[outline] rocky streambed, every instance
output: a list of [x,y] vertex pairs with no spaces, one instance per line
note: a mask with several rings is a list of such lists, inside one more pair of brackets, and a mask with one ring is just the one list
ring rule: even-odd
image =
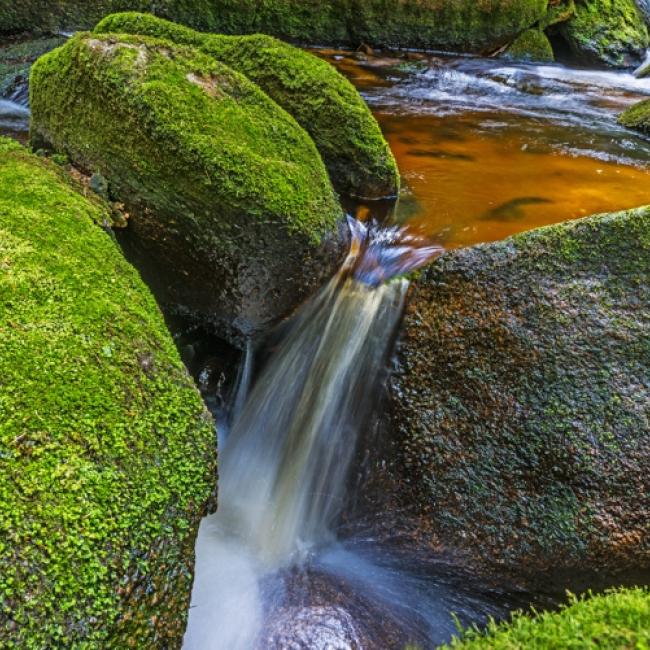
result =
[[[383,417],[364,418],[347,496],[311,553],[255,584],[262,595],[262,647],[402,647],[411,641],[427,648],[451,638],[454,611],[465,625],[535,602],[547,607],[565,587],[647,584],[648,550],[649,239],[648,174],[650,147],[643,133],[617,124],[617,114],[650,94],[648,83],[624,72],[374,50],[373,45],[455,46],[471,51],[548,60],[570,51],[584,61],[624,66],[641,60],[648,35],[632,2],[614,15],[595,2],[526,4],[509,15],[497,1],[503,19],[483,30],[481,10],[466,8],[448,19],[445,40],[433,21],[412,44],[406,26],[423,20],[407,3],[387,22],[370,3],[352,18],[345,3],[324,22],[307,7],[300,23],[282,22],[288,14],[258,6],[248,27],[233,23],[223,31],[248,32],[255,27],[313,42],[326,29],[338,42],[367,41],[360,52],[332,50],[318,52],[350,77],[375,113],[327,62],[271,38],[207,35],[138,13],[109,17],[37,62],[31,74],[31,140],[40,158],[5,138],[0,146],[0,327],[3,370],[0,447],[2,634],[11,646],[178,647],[184,638],[191,584],[210,584],[210,565],[234,571],[226,595],[243,582],[234,560],[247,549],[208,559],[210,537],[199,537],[198,577],[194,578],[194,544],[200,518],[216,507],[215,433],[150,292],[155,294],[206,399],[222,417],[222,435],[262,370],[270,372],[277,350],[290,347],[293,324],[271,329],[337,270],[349,245],[345,211],[369,223],[398,223],[403,230],[375,230],[359,254],[364,310],[379,279],[418,265],[439,242],[452,249],[413,277]],[[571,617],[583,621],[586,636],[612,645],[644,635],[648,592],[631,590],[576,605],[540,621],[538,628],[575,636]],[[19,40],[4,48],[2,130],[24,141],[29,114],[24,79],[31,60],[64,41],[45,39],[28,52]],[[1,30],[24,24],[46,28],[90,27],[105,11],[68,2],[43,17],[29,4],[2,14]],[[358,404],[376,405],[386,374],[380,372],[355,387]],[[343,332],[314,326],[314,337],[326,331],[345,362]],[[340,434],[356,406],[343,390]],[[381,340],[376,320],[364,324],[381,345],[390,347],[391,331]],[[125,261],[114,239],[115,233],[146,281]],[[601,27],[586,40],[588,17],[596,13]],[[348,376],[325,354],[332,377]],[[463,43],[450,26],[467,20]],[[523,641],[535,637],[536,625],[524,623]],[[612,623],[603,631],[590,632],[596,619]],[[365,321],[345,306],[350,323]],[[242,347],[249,350],[236,381]],[[544,57],[528,45],[547,44]],[[354,327],[350,339],[367,345]],[[610,35],[625,29],[625,44]],[[517,634],[517,625],[494,636]]]

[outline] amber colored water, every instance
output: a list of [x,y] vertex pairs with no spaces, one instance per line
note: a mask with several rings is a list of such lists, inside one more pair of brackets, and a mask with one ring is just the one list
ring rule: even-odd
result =
[[[580,70],[559,66],[522,65],[496,60],[464,58],[424,58],[417,61],[371,56],[358,61],[355,54],[326,50],[319,53],[334,64],[353,81],[370,104],[398,161],[404,184],[395,217],[448,248],[498,240],[518,232],[587,215],[650,204],[650,142],[616,125],[616,116],[624,108],[650,94],[650,80],[637,80],[628,73]],[[355,206],[360,216],[381,211],[377,205]]]

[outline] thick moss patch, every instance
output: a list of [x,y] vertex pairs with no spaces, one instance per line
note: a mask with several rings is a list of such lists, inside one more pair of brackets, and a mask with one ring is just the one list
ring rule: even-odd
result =
[[588,63],[598,63],[618,67],[631,67],[641,63],[650,44],[650,37],[642,16],[634,0],[577,0],[575,16],[562,26],[562,32],[576,56]]
[[335,187],[342,193],[370,198],[376,198],[396,195],[399,188],[399,176],[395,161],[374,117],[352,84],[326,62],[308,53],[268,36],[229,36],[205,34],[146,14],[124,13],[107,17],[94,29],[96,33],[129,33],[164,38],[181,44],[194,46],[242,74],[255,83],[279,105],[292,115],[313,139],[326,165]]
[[619,119],[619,123],[626,127],[638,130],[650,136],[650,99],[637,104],[620,115]]
[[455,639],[446,649],[479,650],[556,650],[560,648],[580,650],[601,649],[642,649],[650,647],[650,593],[642,588],[610,592],[585,599],[574,599],[572,603],[558,612],[549,612],[533,617],[517,614],[511,622],[502,624],[491,623],[485,633],[470,630],[460,639]]
[[0,32],[18,31],[42,26],[49,29],[69,29],[90,28],[100,19],[110,13],[127,10],[149,11],[159,16],[203,30],[235,34],[261,32],[296,41],[320,44],[327,43],[358,44],[362,41],[375,45],[480,51],[492,50],[511,41],[521,32],[534,25],[546,15],[548,0],[383,0],[331,0],[324,2],[308,0],[168,0],[164,2],[112,0],[61,0],[55,4],[32,0],[25,0],[18,5],[12,0],[0,0]]
[[609,215],[596,216],[523,234],[498,243],[446,253],[420,276],[407,311],[399,353],[400,367],[393,380],[393,420],[397,430],[397,475],[404,502],[417,510],[427,531],[447,547],[464,549],[480,561],[514,569],[516,573],[641,567],[650,564],[650,541],[646,524],[650,519],[650,452],[648,390],[650,366],[650,207]]
[[146,248],[146,257],[157,265],[150,278],[163,301],[177,310],[213,324],[223,336],[233,339],[257,330],[289,311],[336,269],[344,246],[337,233],[342,212],[321,159],[309,135],[284,111],[247,78],[194,48],[147,37],[79,34],[63,47],[39,59],[31,71],[32,138],[38,146],[45,144],[66,153],[74,164],[108,178],[110,194],[124,203],[132,216],[128,232],[137,244]]
[[553,61],[554,57],[553,49],[549,40],[545,33],[540,29],[530,29],[521,34],[506,51],[505,56],[513,59],[546,62]]
[[178,645],[183,633],[192,580],[194,539],[200,518],[214,497],[215,471],[215,431],[195,388],[186,373],[152,296],[101,225],[108,218],[104,207],[81,196],[51,166],[39,160],[14,143],[4,139],[0,141],[0,638],[2,647],[30,648],[171,647]]

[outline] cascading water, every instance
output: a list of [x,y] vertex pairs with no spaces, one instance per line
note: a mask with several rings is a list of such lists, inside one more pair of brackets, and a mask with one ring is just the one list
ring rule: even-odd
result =
[[[184,650],[339,649],[404,647],[387,642],[392,633],[401,644],[414,640],[428,648],[428,640],[447,640],[455,629],[451,613],[473,610],[468,619],[505,613],[471,596],[463,598],[447,585],[439,568],[428,576],[425,562],[409,573],[406,559],[380,549],[371,539],[338,539],[337,524],[347,501],[350,470],[358,450],[359,434],[375,403],[409,283],[398,276],[423,264],[439,251],[396,228],[372,231],[352,221],[353,248],[340,273],[311,301],[304,306],[283,332],[233,421],[231,430],[220,451],[219,512],[203,521],[197,544],[197,566]],[[248,383],[251,373],[251,355],[247,352],[242,381]]]

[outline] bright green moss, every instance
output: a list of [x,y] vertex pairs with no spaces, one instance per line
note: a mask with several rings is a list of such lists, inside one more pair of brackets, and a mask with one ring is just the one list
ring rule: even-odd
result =
[[620,115],[619,119],[619,123],[626,127],[635,129],[647,134],[650,135],[650,99],[639,103],[629,109]]
[[245,36],[228,36],[204,34],[146,14],[126,13],[108,16],[94,29],[95,33],[121,33],[138,34],[167,39],[180,44],[194,46],[249,78],[298,121],[313,139],[327,167],[335,187],[343,193],[372,198],[395,195],[399,188],[399,177],[395,161],[375,119],[352,84],[325,61],[271,37],[261,35]]
[[0,646],[40,650],[44,648],[126,648],[130,639],[140,648],[176,646],[182,637],[191,584],[194,539],[199,520],[213,496],[215,486],[214,429],[191,380],[186,373],[152,296],[101,225],[108,219],[106,208],[84,197],[66,182],[55,167],[31,155],[15,143],[1,139],[0,154]]
[[529,29],[521,34],[506,51],[505,56],[516,59],[523,60],[546,62],[554,60],[553,50],[549,40],[545,33],[540,29]]
[[557,612],[546,612],[533,617],[517,613],[510,622],[499,624],[492,622],[484,633],[477,630],[467,631],[461,639],[455,639],[446,649],[471,650],[556,650],[560,648],[568,650],[613,649],[645,650],[650,647],[650,592],[645,589],[614,590],[588,598],[572,599],[571,603]]
[[602,63],[618,67],[627,67],[640,64],[650,43],[650,37],[642,16],[634,0],[579,0],[576,4],[575,17],[562,26],[562,32],[576,55],[589,63]]
[[335,240],[343,213],[315,144],[294,119],[244,76],[194,48],[148,37],[79,34],[62,47],[36,61],[31,76],[32,139],[36,146],[49,146],[68,155],[72,163],[108,179],[110,195],[123,202],[132,216],[129,233],[147,249],[146,258],[159,267],[152,282],[163,278],[161,300],[176,310],[211,322],[222,336],[234,337],[236,332],[248,332],[286,314],[339,265],[337,252],[324,255],[323,243]]

